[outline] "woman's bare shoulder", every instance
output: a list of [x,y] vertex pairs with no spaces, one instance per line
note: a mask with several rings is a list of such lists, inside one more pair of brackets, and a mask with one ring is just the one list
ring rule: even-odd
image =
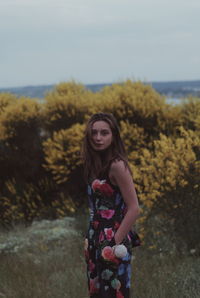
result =
[[111,164],[110,170],[112,171],[110,172],[121,172],[126,171],[126,169],[125,162],[121,159],[115,159]]

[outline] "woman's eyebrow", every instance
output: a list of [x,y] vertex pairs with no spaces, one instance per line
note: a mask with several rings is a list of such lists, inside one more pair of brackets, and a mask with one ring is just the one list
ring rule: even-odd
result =
[[[99,131],[109,131],[109,129],[105,128],[104,129],[100,129]],[[97,131],[99,130],[97,129],[92,129],[92,131]]]

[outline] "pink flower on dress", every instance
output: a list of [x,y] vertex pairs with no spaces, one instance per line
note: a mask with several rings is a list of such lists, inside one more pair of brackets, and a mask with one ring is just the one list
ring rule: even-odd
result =
[[89,293],[90,291],[90,295],[94,294],[99,292],[99,286],[100,286],[98,281],[98,277],[93,278],[95,279],[90,279],[90,286],[89,289],[90,287]]
[[101,183],[100,190],[104,195],[108,196],[112,196],[112,195],[114,191],[109,184],[105,183],[103,183],[102,185]]
[[106,239],[110,241],[113,237],[114,236],[114,232],[113,232],[112,228],[105,228],[104,230],[106,237]]
[[121,292],[122,291],[117,291],[117,293],[116,298],[124,298],[124,297]]
[[109,261],[114,263],[119,264],[120,261],[116,257],[114,254],[112,247],[108,246],[106,246],[102,249],[102,253],[101,254],[104,259],[104,260]]
[[99,242],[102,242],[105,238],[103,232],[101,230],[99,237]]
[[99,190],[101,182],[99,179],[95,179],[92,183],[91,188],[92,186],[93,191]]
[[92,187],[93,191],[99,191],[106,196],[112,196],[112,195],[114,191],[111,186],[107,183],[106,184],[106,180],[103,180],[95,179],[92,184]]
[[95,264],[91,261],[93,260],[89,260],[89,271],[92,272],[95,268]]
[[99,211],[102,218],[104,218],[108,219],[112,218],[115,212],[115,210],[101,210]]
[[109,261],[113,259],[114,255],[112,247],[108,246],[105,246],[102,251],[102,256],[105,260],[109,260]]
[[94,229],[97,229],[99,224],[99,221],[94,221],[93,224]]

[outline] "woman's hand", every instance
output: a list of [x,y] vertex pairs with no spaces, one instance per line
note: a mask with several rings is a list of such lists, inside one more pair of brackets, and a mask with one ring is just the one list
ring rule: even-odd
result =
[[114,237],[116,245],[118,245],[124,240],[120,241],[122,240],[118,237],[117,231]]

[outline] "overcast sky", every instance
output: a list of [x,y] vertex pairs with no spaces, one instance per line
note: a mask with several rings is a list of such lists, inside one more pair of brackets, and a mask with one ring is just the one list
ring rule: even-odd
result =
[[147,82],[158,81],[193,80],[200,78],[200,0],[194,0],[66,0],[0,0],[0,88],[31,85],[53,84],[74,79],[78,82],[85,84],[118,82],[127,79],[142,80]]

